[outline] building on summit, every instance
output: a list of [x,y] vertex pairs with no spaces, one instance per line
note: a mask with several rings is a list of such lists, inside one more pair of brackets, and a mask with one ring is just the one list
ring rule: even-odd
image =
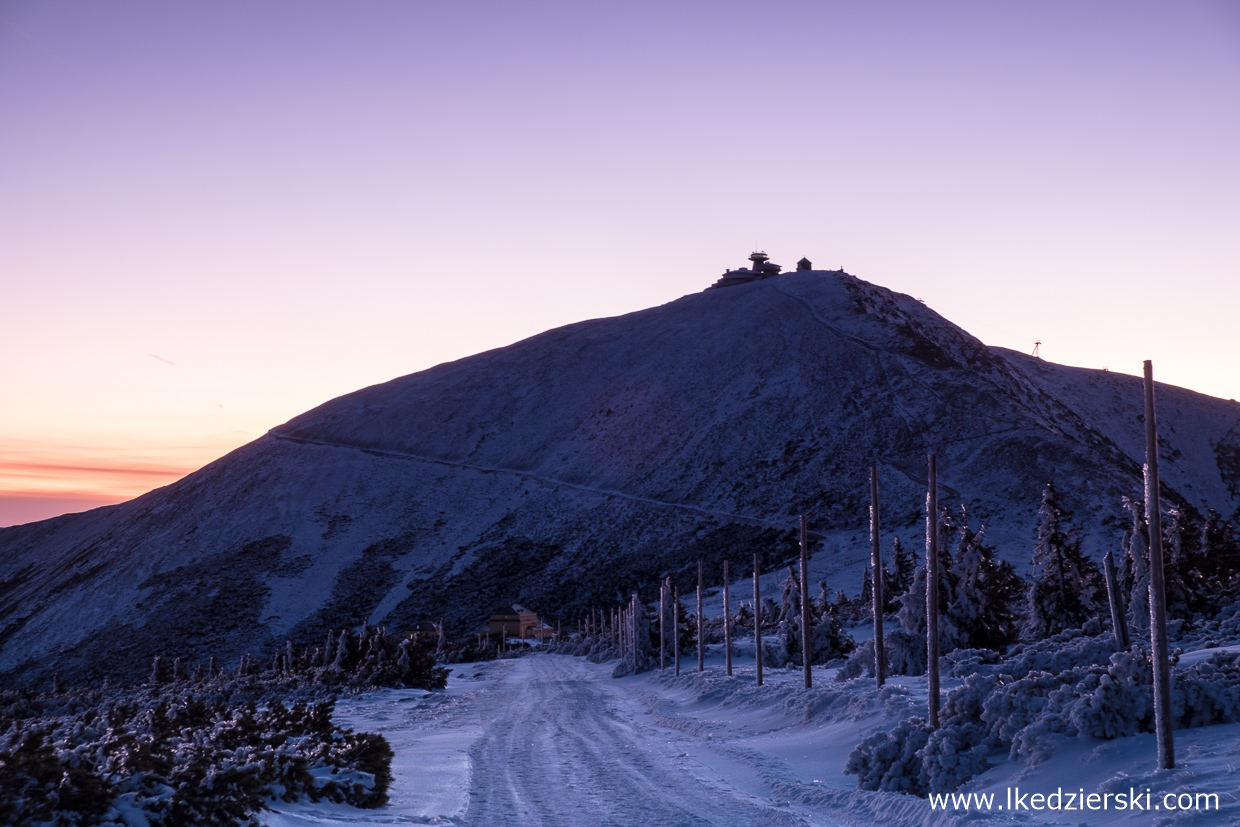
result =
[[[752,266],[748,268],[743,267],[725,271],[723,275],[713,284],[705,289],[728,287],[770,278],[781,274],[781,266],[770,261],[766,253],[761,251],[756,251],[749,256]],[[809,259],[804,257],[795,264],[798,272],[809,271],[813,269],[812,264]]]
[[748,257],[752,264],[751,268],[739,268],[726,271],[717,282],[706,289],[732,286],[772,277],[780,273],[782,269],[779,265],[769,261],[769,257],[764,252],[756,251]]

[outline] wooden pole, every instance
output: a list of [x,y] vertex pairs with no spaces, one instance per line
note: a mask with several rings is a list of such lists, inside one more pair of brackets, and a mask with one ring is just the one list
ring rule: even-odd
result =
[[926,609],[927,631],[928,723],[931,728],[939,728],[940,689],[939,660],[939,594],[937,502],[937,456],[931,452],[928,457],[928,485],[926,511]]
[[632,643],[631,647],[633,656],[634,668],[635,674],[640,668],[640,650],[638,614],[639,612],[639,595],[636,591],[632,593],[631,602],[631,633]]
[[626,659],[631,652],[630,639],[630,626],[629,619],[630,611],[627,606],[622,606],[618,609],[619,615],[619,631],[621,643],[621,651]]
[[878,472],[877,465],[871,467],[870,480],[871,505],[870,512],[870,528],[872,544],[873,588],[873,612],[875,671],[878,688],[885,684],[885,657],[883,633],[883,612],[885,587],[881,557],[880,540]]
[[762,644],[761,632],[762,612],[760,599],[759,570],[759,555],[756,551],[753,556],[754,636],[756,671],[756,682],[758,686],[763,685]]
[[1146,516],[1149,533],[1150,577],[1149,591],[1150,599],[1151,640],[1154,676],[1154,710],[1158,763],[1159,769],[1171,769],[1175,766],[1171,708],[1169,648],[1166,614],[1165,579],[1161,524],[1158,436],[1157,432],[1152,361],[1146,359],[1144,366],[1146,453]]
[[723,603],[726,675],[731,677],[733,673],[732,666],[732,646],[729,589],[729,562],[725,559],[723,563]]
[[813,655],[810,631],[810,615],[808,585],[808,545],[806,516],[800,515],[800,571],[801,635],[805,688],[812,688],[812,665]]
[[1115,568],[1112,551],[1108,551],[1103,557],[1103,566],[1110,610],[1117,647],[1123,650],[1129,649],[1130,642],[1122,596],[1119,592],[1118,579]]
[[673,622],[672,626],[673,630],[673,641],[675,668],[675,676],[679,677],[680,673],[680,658],[679,609],[680,605],[679,601],[678,584],[673,583],[673,601],[672,610]]
[[698,672],[704,671],[704,653],[705,653],[703,607],[703,560],[699,557],[698,564],[697,597],[697,638]]
[[663,671],[666,667],[666,636],[665,632],[666,620],[666,597],[668,584],[665,579],[660,586],[660,600],[659,604],[660,608],[659,622],[660,644],[660,670]]

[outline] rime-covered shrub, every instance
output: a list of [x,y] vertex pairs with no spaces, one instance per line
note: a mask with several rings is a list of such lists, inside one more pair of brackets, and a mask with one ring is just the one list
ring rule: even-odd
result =
[[[996,664],[982,664],[945,698],[939,730],[909,754],[910,730],[906,721],[889,733],[872,736],[857,747],[849,761],[868,789],[894,789],[892,778],[919,778],[928,792],[945,791],[986,769],[988,754],[1007,749],[1010,758],[1037,764],[1049,759],[1068,738],[1108,740],[1153,731],[1154,711],[1150,652],[1139,645],[1116,653],[1110,634],[1086,636],[1075,630],[1040,643],[1018,648],[1011,657]],[[1240,721],[1240,658],[1233,653],[1221,653],[1172,673],[1172,718],[1179,728]],[[959,663],[974,662],[981,654],[964,657]],[[863,664],[857,661],[855,678],[863,672]],[[1050,667],[1028,672],[1030,664]]]
[[333,701],[287,705],[271,698],[261,705],[228,690],[196,692],[171,683],[149,688],[68,694],[63,697],[37,696],[30,693],[5,693],[0,699],[0,824],[63,824],[234,825],[247,824],[273,797],[288,801],[303,798],[372,807],[386,803],[392,750],[381,736],[339,729],[331,720]]
[[811,626],[811,642],[814,662],[823,663],[843,657],[855,650],[857,645],[854,639],[843,627],[834,612],[828,609],[822,613],[818,620]]
[[1153,730],[1152,667],[1147,653],[1135,648],[1131,651],[1114,653],[1105,671],[1090,670],[1077,685],[1052,693],[1050,714],[1055,712],[1054,706],[1061,705],[1076,734],[1097,739],[1111,739]]
[[992,672],[991,667],[1001,662],[1001,655],[996,651],[989,649],[971,649],[955,649],[942,657],[950,664],[948,672],[952,677],[966,677],[974,674]]
[[843,666],[836,671],[836,679],[840,681],[852,680],[864,676],[871,677],[875,676],[874,665],[874,644],[872,640],[866,640],[857,646],[850,655]]
[[1011,648],[997,668],[1002,673],[1019,677],[1034,672],[1061,672],[1078,666],[1108,663],[1110,657],[1117,649],[1112,633],[1103,633],[1100,623],[1095,619],[1087,623],[1082,628],[1067,630],[1037,642],[1017,645]]
[[1178,672],[1172,686],[1172,701],[1173,715],[1179,728],[1187,728],[1240,721],[1240,659],[1233,653],[1220,653]]
[[1036,720],[1046,707],[1050,693],[1065,684],[1064,673],[1035,672],[1019,679],[1001,678],[982,702],[981,720],[991,736],[1001,743],[1011,743],[1018,733]]
[[993,736],[983,722],[984,703],[1001,680],[996,676],[974,674],[965,679],[961,686],[947,693],[940,715],[940,728],[932,733],[921,753],[930,792],[941,792],[953,789],[988,768],[986,757],[1002,745],[999,739]]
[[863,740],[849,755],[843,772],[858,775],[858,788],[874,791],[901,792],[924,796],[929,790],[929,777],[921,753],[932,731],[922,718],[909,718],[888,732],[874,734]]
[[[915,636],[902,629],[897,629],[884,635],[884,652],[886,659],[888,675],[920,675],[926,673],[927,663],[926,642],[924,636],[920,637]],[[866,640],[857,646],[837,673],[838,680],[850,680],[864,675],[874,677],[874,640]]]
[[940,728],[931,733],[920,753],[921,761],[928,792],[944,792],[953,790],[990,767],[985,758],[996,749],[981,723],[966,722]]

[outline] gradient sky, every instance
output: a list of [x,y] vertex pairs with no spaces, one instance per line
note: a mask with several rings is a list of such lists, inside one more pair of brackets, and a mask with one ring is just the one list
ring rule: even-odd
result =
[[1230,0],[1018,2],[417,2],[0,0],[0,258],[4,323],[0,327],[0,526],[119,501],[170,482],[303,411],[340,394],[576,321],[638,310],[702,289],[758,247],[788,268],[801,256],[916,297],[983,340],[1063,363],[1137,373],[1152,358],[1158,379],[1224,398],[1240,398],[1240,4]]

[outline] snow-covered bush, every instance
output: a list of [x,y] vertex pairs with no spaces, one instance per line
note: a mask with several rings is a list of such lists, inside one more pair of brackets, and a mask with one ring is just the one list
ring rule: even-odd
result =
[[843,657],[857,648],[855,640],[843,627],[832,608],[826,607],[811,627],[811,639],[814,663],[823,663]]
[[[926,641],[924,636],[917,637],[902,629],[897,629],[884,635],[884,651],[886,659],[888,675],[920,675],[926,673],[927,663]],[[844,665],[837,671],[837,680],[849,680],[865,675],[871,677],[875,676],[874,665],[874,640],[867,640],[858,645],[853,651]]]
[[925,746],[932,731],[922,718],[909,718],[899,723],[890,732],[873,734],[865,739],[850,753],[844,769],[845,774],[857,774],[859,788],[874,791],[889,791],[924,795],[930,790],[926,767],[922,759],[921,751]]
[[1056,673],[1080,666],[1094,664],[1106,664],[1116,649],[1114,637],[1109,633],[1103,633],[1100,622],[1096,619],[1092,619],[1079,629],[1069,629],[1037,642],[1014,646],[996,668],[1004,674],[1019,676],[1041,671]]
[[31,693],[5,693],[0,699],[0,824],[60,824],[237,825],[253,823],[251,817],[274,798],[325,800],[374,808],[386,802],[392,750],[381,736],[344,730],[331,723],[333,700],[287,705],[272,698],[260,704],[226,689],[199,691],[165,682],[157,687],[38,696]]
[[920,753],[927,790],[934,793],[950,791],[989,768],[986,758],[995,749],[984,728],[980,723],[967,722],[941,728],[932,732]]
[[[849,759],[864,789],[894,789],[902,783],[911,791],[936,792],[951,789],[987,768],[986,756],[1005,749],[1012,759],[1022,758],[1034,764],[1048,760],[1067,738],[1110,740],[1153,730],[1152,667],[1149,652],[1139,645],[1116,653],[1110,633],[1087,636],[1074,629],[1037,644],[1020,647],[1009,658],[994,664],[978,663],[980,655],[960,659],[975,662],[977,669],[965,676],[961,686],[947,694],[941,716],[941,727],[917,746],[907,721],[889,733],[872,736],[860,744]],[[1240,657],[1226,651],[1172,673],[1172,713],[1174,725],[1181,728],[1240,721]],[[855,657],[840,674],[857,662],[855,678],[863,668]],[[911,782],[891,779],[919,779],[920,786]]]
[[1233,653],[1220,653],[1178,672],[1172,686],[1172,705],[1174,718],[1178,727],[1187,728],[1240,721],[1240,659]]
[[1001,662],[1001,656],[997,651],[990,649],[966,649],[955,649],[942,657],[949,663],[948,674],[954,677],[966,677],[970,675],[981,673],[988,673],[993,671],[991,667]]

